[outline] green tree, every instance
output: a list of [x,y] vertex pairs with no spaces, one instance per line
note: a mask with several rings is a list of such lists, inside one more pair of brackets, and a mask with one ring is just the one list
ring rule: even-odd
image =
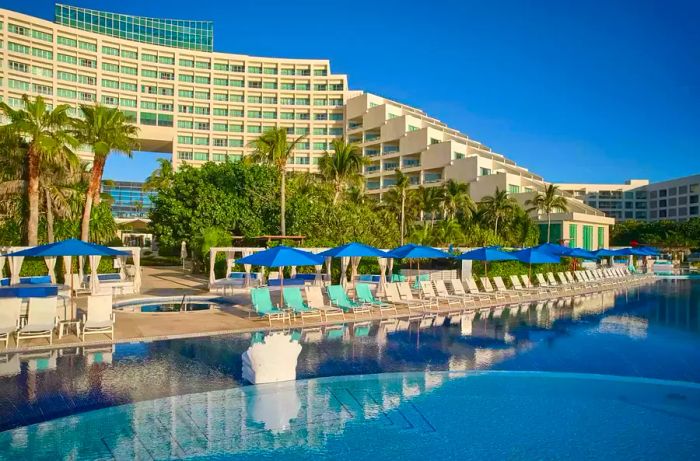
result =
[[333,203],[336,204],[341,196],[348,186],[358,184],[363,180],[361,175],[363,166],[367,163],[367,159],[363,157],[360,149],[358,145],[353,143],[347,143],[342,139],[336,139],[331,142],[332,152],[325,151],[319,162],[319,170],[322,177],[333,184],[334,190]]
[[499,223],[510,219],[514,214],[518,207],[517,203],[515,201],[507,192],[507,191],[497,188],[492,196],[488,196],[484,197],[481,203],[485,218],[494,224],[494,233],[498,236],[498,227]]
[[476,208],[476,203],[472,200],[469,189],[469,184],[457,182],[451,179],[445,183],[442,192],[442,202],[445,216],[449,218],[456,218],[458,214],[469,218],[474,212]]
[[155,159],[160,166],[152,172],[147,178],[144,183],[143,188],[144,191],[155,191],[160,189],[169,187],[172,181],[174,174],[174,170],[171,160],[164,158]]
[[86,194],[81,227],[81,238],[84,242],[89,240],[90,221],[93,204],[100,204],[100,187],[105,165],[108,155],[112,152],[122,153],[130,157],[133,151],[138,148],[138,128],[130,122],[126,115],[118,109],[99,105],[90,106],[86,105],[80,105],[83,118],[75,121],[75,132],[80,142],[91,147],[94,155],[91,175]]
[[396,182],[392,189],[395,191],[396,195],[400,197],[400,245],[404,245],[406,209],[406,201],[408,188],[410,184],[409,178],[398,169],[395,170],[396,178]]
[[444,196],[443,189],[436,187],[426,187],[420,186],[416,191],[416,203],[419,207],[419,211],[425,214],[430,214],[431,219],[430,220],[431,226],[434,224],[436,215],[440,209],[441,205],[444,200]]
[[50,111],[41,95],[32,101],[27,95],[23,95],[24,109],[13,109],[5,103],[0,103],[0,111],[9,118],[9,129],[13,131],[27,141],[26,158],[26,194],[28,206],[27,233],[27,244],[31,246],[37,245],[38,241],[41,166],[49,164],[57,165],[77,163],[77,158],[71,149],[77,145],[76,139],[71,135],[69,127],[72,120],[68,115],[69,106],[61,103]]
[[545,213],[547,217],[547,243],[550,243],[551,219],[551,213],[556,211],[565,212],[568,210],[568,206],[566,198],[561,195],[557,186],[553,184],[546,185],[543,193],[537,193],[532,199],[528,199],[525,203],[526,206],[532,206],[528,211],[537,211],[538,213]]
[[297,145],[306,136],[301,136],[290,142],[287,137],[287,132],[286,128],[272,128],[268,130],[252,142],[251,145],[255,149],[250,158],[253,162],[260,162],[267,163],[274,166],[279,172],[281,178],[280,185],[280,231],[282,236],[286,235],[286,172],[287,164],[293,152]]

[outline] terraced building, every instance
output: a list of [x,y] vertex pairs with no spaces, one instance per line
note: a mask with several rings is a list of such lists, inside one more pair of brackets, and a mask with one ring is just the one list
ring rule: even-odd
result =
[[[348,90],[347,75],[332,73],[329,60],[266,58],[214,51],[213,23],[206,21],[168,20],[117,14],[57,4],[53,22],[0,8],[0,97],[12,107],[21,107],[23,94],[44,96],[51,104],[68,103],[77,117],[79,104],[97,102],[122,109],[139,125],[142,150],[171,153],[174,165],[237,160],[250,152],[249,143],[269,127],[284,126],[291,136],[306,135],[296,150],[288,168],[312,172],[332,139],[342,137],[360,144],[372,163],[365,169],[367,192],[378,198],[393,185],[397,167],[408,175],[413,186],[435,187],[450,179],[469,183],[476,201],[500,188],[508,191],[521,201],[544,187],[544,179],[416,108],[367,93]],[[572,224],[598,227],[597,238],[585,242],[593,248],[607,245],[608,226],[615,221],[577,200],[570,199],[572,211],[558,217],[564,241]],[[91,153],[84,149],[80,154],[89,160]]]

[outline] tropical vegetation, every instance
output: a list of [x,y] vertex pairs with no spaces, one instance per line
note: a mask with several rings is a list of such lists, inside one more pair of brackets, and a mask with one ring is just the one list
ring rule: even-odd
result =
[[[72,237],[102,243],[109,243],[115,240],[117,227],[110,210],[110,204],[100,200],[99,186],[106,157],[112,149],[130,152],[135,146],[135,128],[128,123],[120,111],[99,106],[81,106],[81,118],[70,117],[68,105],[52,107],[40,96],[33,99],[24,95],[22,108],[14,108],[0,102],[0,114],[8,122],[0,127],[0,148],[4,154],[0,158],[0,245],[34,245]],[[74,150],[81,144],[88,146],[97,153],[92,167],[80,161]]]
[[528,199],[525,203],[526,206],[530,204],[531,208],[527,211],[537,211],[538,214],[543,213],[547,216],[547,243],[550,243],[551,233],[551,214],[555,212],[566,212],[568,209],[567,200],[561,194],[557,185],[552,184],[546,185],[542,193],[537,192],[532,199]]

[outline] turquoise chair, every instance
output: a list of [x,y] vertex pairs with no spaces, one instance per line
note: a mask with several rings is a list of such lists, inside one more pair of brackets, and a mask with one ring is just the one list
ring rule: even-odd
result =
[[280,320],[284,321],[289,319],[289,314],[286,312],[273,305],[270,295],[269,288],[265,287],[259,288],[251,288],[251,299],[254,310],[259,316],[267,318],[271,327],[272,323],[272,320]]
[[283,295],[285,306],[302,319],[302,325],[305,318],[316,317],[321,321],[321,313],[319,310],[311,308],[304,302],[300,289],[297,287],[285,287],[283,290]]
[[430,281],[430,275],[428,274],[419,274],[416,278],[414,282],[413,287],[415,289],[420,289],[421,287],[420,282],[423,281]]
[[392,274],[391,277],[391,282],[402,282],[406,281],[406,277],[402,275],[398,274]]
[[365,337],[369,336],[370,330],[370,325],[368,324],[356,324],[354,327],[353,333],[354,337]]
[[350,312],[355,315],[360,312],[369,312],[369,308],[363,303],[358,303],[350,299],[344,289],[341,285],[330,285],[327,289],[331,304],[337,306],[345,312]]
[[396,312],[396,306],[392,304],[386,303],[374,297],[372,293],[369,285],[364,283],[358,283],[355,287],[357,298],[360,302],[379,308],[381,312],[388,310],[392,310]]

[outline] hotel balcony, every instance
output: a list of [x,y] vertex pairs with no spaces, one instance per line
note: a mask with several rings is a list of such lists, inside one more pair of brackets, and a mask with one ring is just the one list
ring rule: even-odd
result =
[[386,155],[389,154],[398,153],[399,151],[399,146],[397,145],[384,145],[382,151],[382,153]]
[[406,169],[420,167],[421,163],[419,159],[404,159],[402,163],[402,168]]
[[365,148],[365,156],[370,157],[375,157],[380,155],[380,151],[379,148]]
[[366,142],[370,142],[379,140],[380,136],[379,133],[365,133],[364,140]]
[[399,168],[399,162],[385,162],[382,169],[385,171],[393,171]]

